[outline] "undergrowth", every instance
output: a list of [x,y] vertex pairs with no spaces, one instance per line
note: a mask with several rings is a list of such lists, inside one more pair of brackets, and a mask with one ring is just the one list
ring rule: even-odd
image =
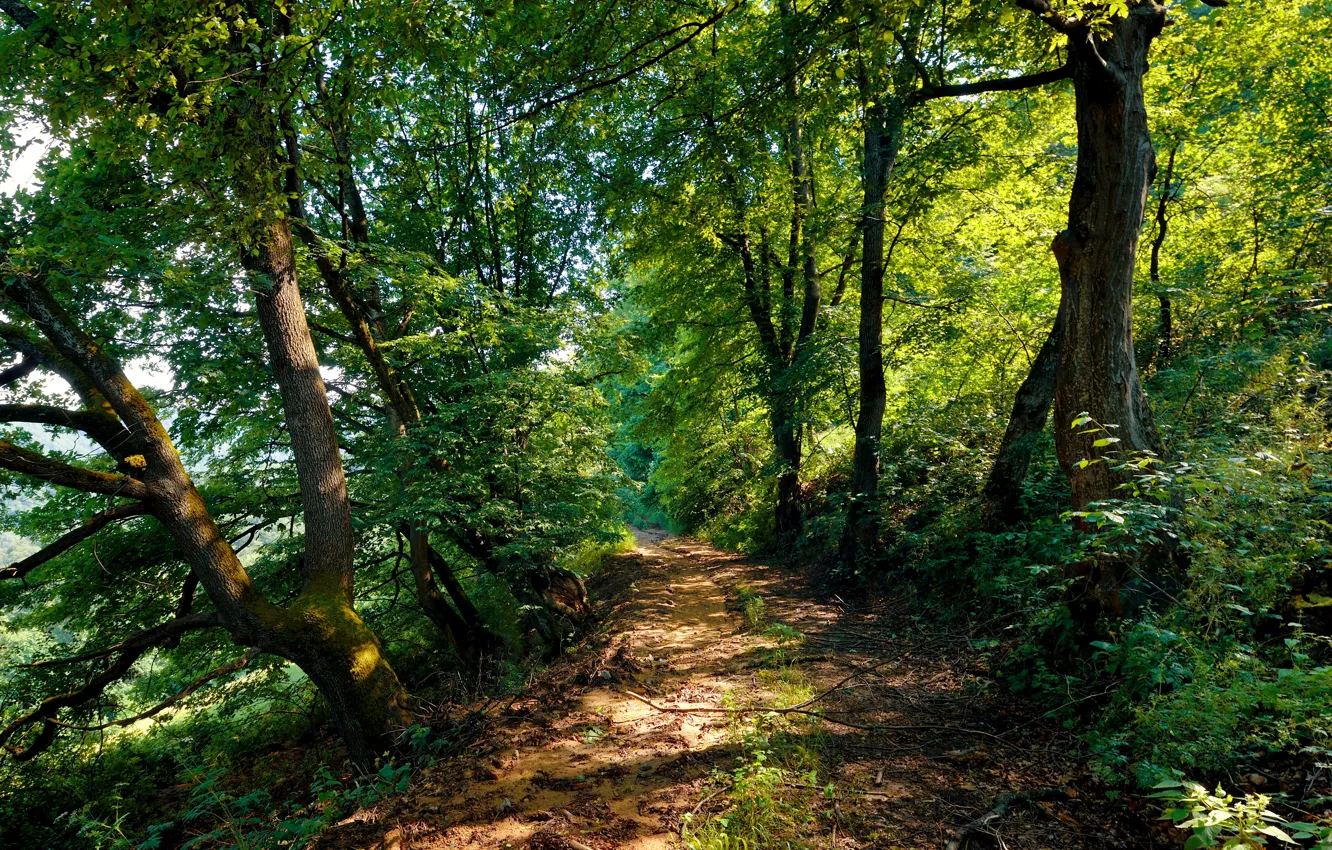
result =
[[[880,557],[824,574],[839,592],[891,582],[913,584],[932,615],[972,631],[974,644],[988,652],[993,681],[1030,699],[1036,713],[1080,730],[1092,769],[1108,785],[1144,789],[1180,777],[1229,784],[1241,801],[1248,776],[1289,776],[1296,793],[1272,793],[1272,805],[1317,808],[1332,803],[1326,763],[1332,750],[1332,423],[1332,337],[1320,329],[1303,337],[1279,335],[1186,359],[1158,372],[1149,387],[1170,450],[1167,458],[1121,455],[1111,458],[1132,480],[1112,498],[1075,515],[1067,511],[1067,481],[1055,462],[1051,434],[1042,436],[1025,489],[1025,522],[999,531],[983,531],[980,494],[1003,419],[984,409],[911,407],[911,399],[884,432]],[[802,547],[807,559],[834,566],[842,509],[834,492],[845,480],[850,458],[846,455],[809,480]],[[1066,605],[1072,565],[1090,562],[1118,565],[1125,573],[1099,633],[1081,639]],[[753,528],[751,513],[769,511],[768,502],[754,499],[733,516],[738,529]]]
[[190,788],[185,808],[175,819],[151,824],[131,837],[127,817],[118,811],[109,819],[96,816],[89,806],[70,815],[71,824],[96,850],[153,850],[172,845],[181,850],[235,848],[239,850],[302,850],[337,821],[390,795],[407,791],[414,768],[429,766],[450,743],[423,727],[412,727],[405,736],[413,756],[404,762],[383,764],[377,772],[356,782],[347,782],[322,763],[315,770],[306,795],[280,800],[263,787],[238,790],[238,780],[229,767],[190,763],[180,778]]
[[[693,812],[684,815],[681,836],[688,850],[760,850],[764,848],[806,848],[816,846],[818,837],[829,828],[826,803],[834,794],[832,786],[820,786],[822,729],[817,718],[771,711],[737,712],[728,716],[727,738],[740,754],[731,770],[715,770],[711,778],[712,787]],[[784,623],[774,623],[750,639],[764,652],[765,665],[751,690],[725,693],[721,706],[732,709],[784,708],[803,703],[814,695],[813,687],[799,666],[792,664],[792,653],[804,636]],[[752,589],[740,586],[739,593]]]

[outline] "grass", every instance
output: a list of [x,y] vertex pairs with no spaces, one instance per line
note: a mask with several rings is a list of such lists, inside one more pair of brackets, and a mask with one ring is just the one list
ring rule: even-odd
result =
[[634,551],[637,547],[637,541],[627,526],[622,528],[618,537],[609,541],[587,540],[565,553],[560,560],[560,566],[570,570],[582,578],[587,578],[601,571],[609,560],[617,555]]
[[742,616],[745,630],[752,633],[757,633],[762,631],[767,621],[766,604],[761,594],[751,586],[747,584],[736,585],[737,605]]
[[[727,735],[743,754],[732,769],[713,773],[714,790],[700,804],[701,813],[686,815],[680,836],[688,850],[762,850],[766,848],[811,848],[821,845],[820,839],[829,826],[826,803],[820,799],[829,792],[820,786],[822,733],[819,719],[813,717],[758,712],[728,715]],[[774,665],[760,671],[753,688],[724,695],[722,705],[731,708],[770,706],[784,708],[800,704],[814,695],[814,686],[799,667],[789,663],[788,649],[804,637],[785,624],[774,623],[761,633],[763,638],[777,640],[778,650],[771,658]],[[760,628],[766,621],[762,598],[745,585],[737,589],[747,628],[758,641]]]

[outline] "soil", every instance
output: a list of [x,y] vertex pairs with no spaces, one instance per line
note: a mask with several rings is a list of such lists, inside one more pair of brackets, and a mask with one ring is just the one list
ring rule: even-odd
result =
[[[682,846],[680,830],[686,812],[705,816],[725,800],[717,775],[732,769],[740,755],[731,713],[657,710],[718,707],[773,699],[772,654],[785,651],[782,663],[799,669],[816,694],[833,689],[809,709],[818,711],[819,786],[804,798],[820,829],[815,847],[941,850],[968,824],[990,811],[1003,793],[1036,792],[975,833],[967,846],[1038,850],[1175,847],[1179,840],[1154,824],[1155,814],[1137,801],[1112,802],[1080,763],[1074,736],[1040,718],[988,678],[986,655],[966,637],[912,619],[903,603],[856,604],[820,597],[791,569],[753,562],[688,539],[640,531],[638,551],[612,559],[594,590],[604,606],[601,636],[559,663],[499,711],[465,755],[419,772],[409,792],[360,812],[331,831],[320,847],[388,850],[519,848],[538,850],[660,850]],[[795,649],[746,630],[735,606],[736,587],[743,583],[763,595],[767,622],[786,624],[804,635]]]

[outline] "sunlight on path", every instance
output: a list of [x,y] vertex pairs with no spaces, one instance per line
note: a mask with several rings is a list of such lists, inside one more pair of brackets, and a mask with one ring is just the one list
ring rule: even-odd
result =
[[[748,650],[746,638],[737,633],[738,620],[726,611],[724,593],[693,555],[662,547],[662,533],[639,531],[639,555],[644,559],[646,576],[633,586],[637,609],[613,643],[611,655],[628,663],[598,675],[608,683],[586,689],[556,714],[531,700],[518,703],[517,710],[533,712],[510,730],[513,749],[499,753],[477,770],[459,794],[422,803],[439,806],[450,825],[411,841],[412,848],[486,848],[515,846],[539,833],[532,847],[589,847],[609,840],[623,848],[663,848],[676,845],[675,817],[696,803],[698,783],[729,754],[720,720],[658,712],[621,693],[627,687],[667,704],[716,704],[731,685],[728,663]],[[576,835],[590,826],[596,831],[580,840]]]

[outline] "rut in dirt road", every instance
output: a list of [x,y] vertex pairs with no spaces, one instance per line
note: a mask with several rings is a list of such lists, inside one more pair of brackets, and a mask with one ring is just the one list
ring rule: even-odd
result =
[[[776,773],[776,798],[789,832],[770,836],[772,847],[940,848],[972,822],[973,839],[998,840],[1013,850],[1153,846],[1144,839],[1132,839],[1134,818],[1089,801],[1069,736],[1026,720],[982,687],[984,674],[966,640],[928,632],[887,612],[859,611],[813,598],[790,573],[662,533],[638,532],[639,550],[610,563],[626,599],[608,616],[609,639],[597,654],[569,661],[573,674],[535,686],[511,706],[469,756],[422,772],[409,795],[358,814],[327,847],[440,848],[566,848],[592,850],[682,847],[682,824],[692,816],[696,843],[707,837],[706,819],[734,810],[730,777],[754,755],[742,743],[762,713],[660,711],[631,696],[633,692],[666,709],[791,705],[790,684],[798,680],[819,718],[800,717],[800,752],[816,762],[810,773]],[[739,587],[761,600],[766,621],[779,627],[746,631],[734,602]],[[998,799],[1012,801],[1002,814],[976,826]]]

